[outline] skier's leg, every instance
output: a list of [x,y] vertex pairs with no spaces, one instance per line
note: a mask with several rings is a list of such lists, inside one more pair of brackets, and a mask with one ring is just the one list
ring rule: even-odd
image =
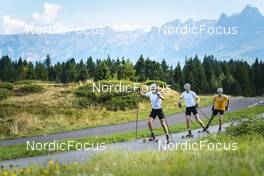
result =
[[168,132],[168,128],[166,124],[165,119],[160,119],[160,122],[162,127],[165,134],[166,135],[170,134]]
[[196,120],[200,125],[201,127],[205,128],[203,123],[199,117],[199,114],[198,113],[194,115],[194,116]]
[[187,130],[188,130],[192,129],[190,127],[190,119],[189,121],[190,117],[189,115],[186,115],[186,124]]
[[219,127],[218,132],[221,132],[222,131],[222,127],[223,115],[219,115]]
[[192,135],[190,124],[190,118],[192,118],[188,115],[186,115],[186,125],[188,133],[187,135]]
[[212,114],[206,126],[206,129],[208,129],[211,123],[215,116],[215,115]]
[[169,129],[168,124],[166,118],[162,109],[159,109],[158,111],[158,115],[161,125],[166,136],[167,143],[170,143],[172,139],[169,138],[172,137],[168,135],[171,135]]
[[190,126],[190,122],[191,118],[190,120],[191,116],[190,118],[191,114],[191,107],[186,107],[185,115],[186,119],[186,125],[188,132],[187,136],[192,136],[191,128]]
[[148,124],[149,129],[151,134],[151,137],[155,139],[154,131],[153,127],[152,123],[153,125],[153,119],[154,121],[153,117],[149,117]]

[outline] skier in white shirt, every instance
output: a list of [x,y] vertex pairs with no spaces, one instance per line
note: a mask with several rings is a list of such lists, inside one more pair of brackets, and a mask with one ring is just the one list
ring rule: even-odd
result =
[[166,136],[167,142],[168,143],[172,142],[169,136],[168,128],[165,121],[165,117],[164,113],[162,109],[162,100],[164,100],[164,98],[162,94],[158,91],[158,88],[156,84],[154,82],[150,87],[150,91],[144,94],[141,90],[141,95],[149,97],[151,103],[152,109],[149,116],[148,125],[151,135],[151,136],[148,141],[152,141],[156,140],[155,138],[153,126],[152,124],[157,115],[159,119],[162,127]]
[[185,101],[186,108],[185,112],[186,118],[186,124],[188,131],[188,135],[187,133],[186,137],[191,137],[193,136],[191,130],[190,126],[191,114],[193,114],[197,122],[200,124],[204,131],[208,132],[205,127],[202,121],[200,120],[199,115],[197,110],[200,100],[200,99],[195,92],[191,90],[191,85],[188,83],[187,82],[184,86],[185,91],[181,94],[178,105],[181,109],[182,107],[182,99],[186,100]]

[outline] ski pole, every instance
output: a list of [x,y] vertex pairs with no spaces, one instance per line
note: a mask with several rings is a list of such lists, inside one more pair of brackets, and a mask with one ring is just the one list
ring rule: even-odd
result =
[[209,122],[210,119],[209,118],[204,112],[197,108],[199,112],[203,114],[203,116],[205,116]]
[[138,136],[137,132],[138,134],[138,109],[137,107],[136,118],[136,136],[135,140],[137,140]]
[[174,142],[174,141],[171,134],[169,127],[168,121],[167,121],[166,117],[164,117],[165,121],[169,134],[173,144]]

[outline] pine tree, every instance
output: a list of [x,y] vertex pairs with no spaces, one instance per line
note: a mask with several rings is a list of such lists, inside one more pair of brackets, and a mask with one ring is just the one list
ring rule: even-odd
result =
[[194,59],[193,60],[193,68],[194,76],[193,74],[194,79],[193,83],[193,87],[196,88],[197,92],[200,93],[205,93],[208,89],[208,85],[204,70],[204,69],[197,55],[196,55]]
[[23,63],[23,61],[21,57],[20,57],[18,61],[16,70],[17,76],[16,80],[22,80],[26,79],[26,65],[25,64],[27,63]]
[[40,62],[36,62],[35,75],[36,73],[36,79],[41,80],[47,80],[48,78],[47,72],[45,68],[45,65],[44,64]]
[[168,79],[168,75],[169,67],[167,64],[166,60],[164,58],[161,63],[162,74],[160,75],[163,79],[163,81],[166,81]]
[[86,68],[86,66],[83,62],[83,61],[82,59],[78,65],[78,73],[77,80],[86,81],[84,80],[88,79],[88,72]]
[[140,55],[140,57],[136,63],[134,67],[136,72],[136,76],[138,76],[138,80],[141,81],[145,81],[147,78],[145,72],[146,65],[145,60],[143,56],[144,55]]
[[127,59],[123,66],[124,68],[125,73],[124,71],[125,79],[127,80],[131,80],[131,81],[135,80],[135,71],[133,65],[130,61],[131,60]]
[[35,69],[33,63],[31,62],[28,63],[28,68],[26,74],[26,79],[31,79],[32,80],[36,79],[35,73]]
[[90,79],[95,77],[95,72],[96,66],[91,56],[87,59],[86,67],[87,65],[88,77],[89,79],[90,77]]
[[175,67],[173,76],[175,84],[175,87],[179,92],[183,86],[184,82],[183,72],[182,71],[180,63],[178,62],[176,67]]

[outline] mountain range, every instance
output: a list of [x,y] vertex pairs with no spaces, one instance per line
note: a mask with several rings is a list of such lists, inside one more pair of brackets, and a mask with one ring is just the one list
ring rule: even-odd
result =
[[139,29],[132,31],[116,31],[109,27],[103,27],[104,34],[93,35],[79,34],[72,32],[65,34],[36,34],[30,33],[10,35],[0,35],[0,54],[4,55],[8,54],[14,59],[21,57],[30,61],[42,60],[48,53],[51,57],[53,62],[64,61],[73,57],[78,60],[82,58],[85,59],[90,56],[94,58],[106,58],[109,54],[111,58],[122,57],[129,58],[133,61],[137,60],[142,53],[144,57],[149,57],[156,60],[166,59],[171,64],[184,61],[186,57],[190,57],[196,54],[203,56],[206,54],[213,54],[216,58],[227,60],[232,58],[237,59],[245,59],[251,62],[257,57],[263,60],[264,56],[264,17],[257,8],[248,4],[241,12],[233,14],[229,16],[223,13],[217,20],[206,20],[195,21],[191,19],[183,22],[178,19],[169,22],[157,27],[153,27],[147,32]]

